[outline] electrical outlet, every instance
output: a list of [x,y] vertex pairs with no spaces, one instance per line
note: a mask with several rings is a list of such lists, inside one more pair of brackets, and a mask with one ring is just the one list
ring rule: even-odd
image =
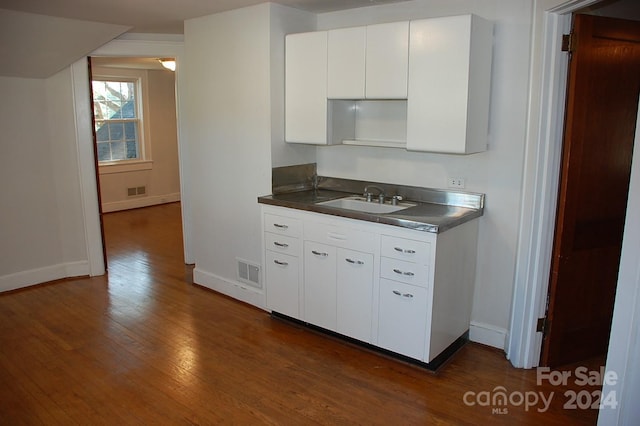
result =
[[464,189],[465,187],[465,179],[461,177],[449,177],[448,180],[448,188]]

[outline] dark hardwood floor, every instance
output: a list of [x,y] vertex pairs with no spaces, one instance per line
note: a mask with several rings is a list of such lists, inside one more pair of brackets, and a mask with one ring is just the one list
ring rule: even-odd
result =
[[[570,379],[567,386],[536,385],[536,370],[513,369],[502,351],[469,343],[435,374],[423,369],[271,317],[262,311],[191,283],[191,268],[184,265],[178,203],[104,215],[109,266],[107,276],[63,280],[0,295],[0,424],[94,425],[209,424],[364,424],[368,425],[497,424],[567,425],[596,423],[597,409],[563,409],[568,400],[563,392],[581,389]],[[548,410],[541,400],[526,409],[521,396],[532,402],[534,395],[552,399]],[[495,399],[502,392],[508,397],[506,405]]]

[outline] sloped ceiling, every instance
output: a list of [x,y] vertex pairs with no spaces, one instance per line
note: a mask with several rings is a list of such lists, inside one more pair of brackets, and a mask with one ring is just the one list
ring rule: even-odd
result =
[[183,34],[184,20],[249,6],[269,1],[311,12],[318,13],[397,2],[405,0],[215,0],[56,0],[0,0],[0,8],[30,13],[109,23],[116,23],[133,27],[132,32],[145,33]]
[[4,9],[0,9],[0,67],[0,76],[31,78],[47,78],[80,59],[104,44],[130,29],[129,26],[102,23],[19,12]]
[[[99,0],[0,0],[0,54],[3,60],[0,64],[0,76],[7,76],[31,78],[47,78],[125,32],[136,32],[174,34],[183,34],[183,20],[264,2],[269,0],[113,0],[109,1]],[[275,0],[279,3],[317,13],[335,10],[397,2],[405,0]]]

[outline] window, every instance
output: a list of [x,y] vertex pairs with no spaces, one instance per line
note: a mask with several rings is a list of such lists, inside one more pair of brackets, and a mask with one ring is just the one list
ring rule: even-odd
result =
[[137,79],[120,79],[93,79],[92,84],[92,91],[94,110],[96,139],[98,159],[101,163],[143,159],[141,136],[142,126],[140,108],[139,83]]

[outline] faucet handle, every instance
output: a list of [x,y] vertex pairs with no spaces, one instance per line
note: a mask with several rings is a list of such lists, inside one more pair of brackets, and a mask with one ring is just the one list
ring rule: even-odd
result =
[[392,205],[397,205],[398,202],[403,200],[403,197],[399,195],[395,195],[391,197],[391,201]]

